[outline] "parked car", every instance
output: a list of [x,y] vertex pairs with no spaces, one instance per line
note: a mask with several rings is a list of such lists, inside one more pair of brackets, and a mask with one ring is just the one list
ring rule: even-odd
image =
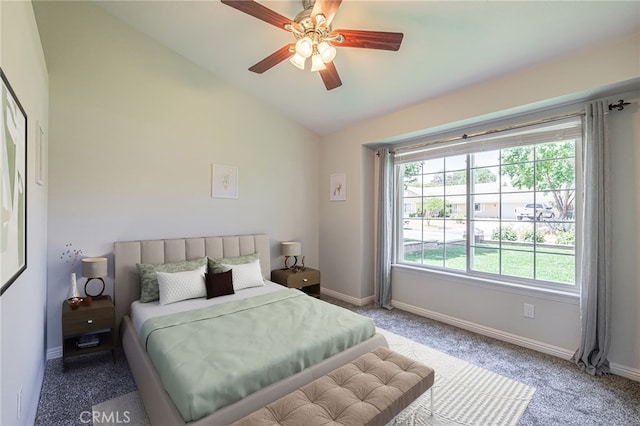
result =
[[546,204],[540,203],[535,204],[531,203],[524,206],[515,209],[516,218],[519,220],[526,218],[539,220],[546,219],[554,219],[557,215],[554,209],[550,206]]

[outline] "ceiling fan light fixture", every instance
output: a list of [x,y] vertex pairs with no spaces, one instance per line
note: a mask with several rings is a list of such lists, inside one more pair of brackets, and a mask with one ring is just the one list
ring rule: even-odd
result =
[[318,51],[324,63],[328,63],[334,60],[337,52],[335,48],[325,41],[322,41],[318,46]]
[[323,61],[321,55],[316,53],[312,57],[312,62],[311,71],[313,72],[320,71],[326,69],[325,63]]
[[291,57],[289,61],[295,66],[303,71],[305,67],[306,58],[297,53],[292,57]]
[[304,58],[310,57],[313,53],[313,42],[310,37],[306,36],[301,38],[296,42],[295,49],[297,54]]
[[254,0],[221,0],[222,3],[233,8],[291,33],[295,40],[285,45],[249,68],[249,71],[261,74],[287,59],[298,68],[304,70],[307,58],[311,58],[311,72],[318,72],[327,90],[331,90],[343,85],[333,61],[337,53],[335,47],[349,47],[397,51],[400,47],[404,34],[397,32],[354,30],[339,30],[333,31],[331,24],[340,5],[343,0],[302,0],[304,10],[297,14],[293,20],[286,17]]

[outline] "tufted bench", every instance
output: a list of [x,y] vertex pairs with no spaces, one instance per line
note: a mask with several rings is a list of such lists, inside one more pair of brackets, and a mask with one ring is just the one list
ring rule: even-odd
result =
[[385,347],[381,347],[370,352],[260,409],[234,423],[233,426],[280,425],[286,426],[338,424],[353,426],[360,425],[384,425],[434,384],[434,370]]

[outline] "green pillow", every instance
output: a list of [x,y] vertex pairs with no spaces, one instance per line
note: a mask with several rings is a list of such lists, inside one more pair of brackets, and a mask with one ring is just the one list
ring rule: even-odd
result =
[[173,263],[157,264],[137,264],[140,280],[141,291],[140,298],[141,303],[151,302],[159,299],[159,287],[156,272],[182,272],[195,270],[207,264],[207,257],[202,257],[191,260]]
[[234,257],[222,258],[208,258],[208,269],[210,273],[221,273],[226,271],[222,266],[223,263],[229,265],[236,265],[250,263],[260,258],[257,252],[252,254]]

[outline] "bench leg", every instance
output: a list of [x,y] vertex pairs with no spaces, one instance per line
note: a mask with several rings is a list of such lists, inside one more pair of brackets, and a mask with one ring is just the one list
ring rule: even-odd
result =
[[434,411],[433,396],[433,385],[430,389],[430,401],[431,409],[430,416],[433,416]]

